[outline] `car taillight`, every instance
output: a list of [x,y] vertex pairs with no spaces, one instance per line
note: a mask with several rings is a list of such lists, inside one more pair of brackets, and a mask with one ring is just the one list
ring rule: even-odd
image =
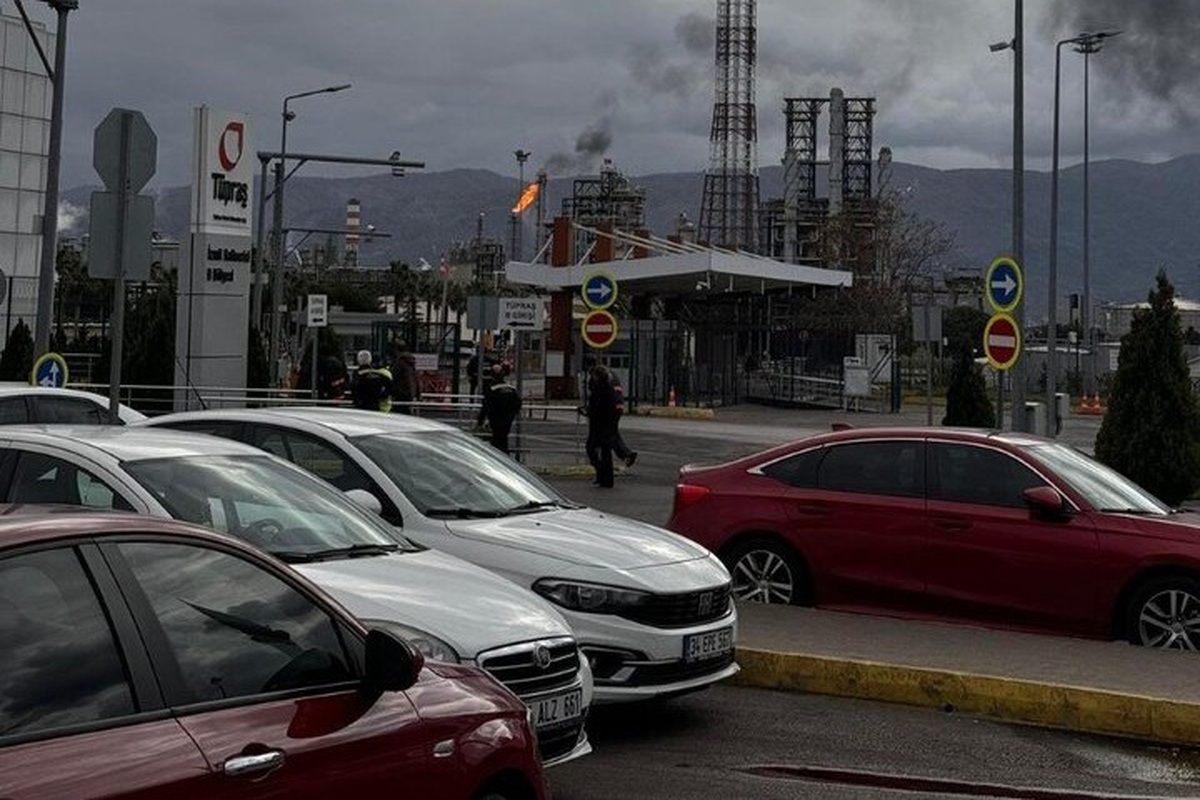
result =
[[676,485],[673,514],[678,514],[710,494],[711,490],[707,487],[684,483],[681,483]]

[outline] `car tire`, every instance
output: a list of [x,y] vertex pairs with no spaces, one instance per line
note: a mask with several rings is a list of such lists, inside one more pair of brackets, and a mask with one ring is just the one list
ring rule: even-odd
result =
[[1200,579],[1182,575],[1151,579],[1140,586],[1132,593],[1126,612],[1124,632],[1128,641],[1136,645],[1165,649],[1200,650]]
[[770,604],[803,605],[810,603],[807,572],[799,556],[792,548],[774,539],[754,538],[738,543],[724,554],[723,559],[732,577],[732,595],[736,601]]

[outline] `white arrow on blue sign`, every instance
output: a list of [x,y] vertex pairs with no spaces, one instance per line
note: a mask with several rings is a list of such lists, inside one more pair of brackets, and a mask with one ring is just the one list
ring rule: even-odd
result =
[[47,388],[61,388],[66,384],[68,373],[65,360],[60,354],[50,352],[43,355],[36,362],[32,371],[32,384]]
[[606,309],[615,302],[617,295],[617,282],[615,278],[607,273],[601,272],[595,272],[588,275],[583,282],[581,294],[586,305],[593,309]]
[[985,290],[990,304],[996,312],[1007,313],[1013,310],[1020,302],[1023,291],[1023,277],[1020,267],[1012,258],[1001,257],[994,260],[985,272]]

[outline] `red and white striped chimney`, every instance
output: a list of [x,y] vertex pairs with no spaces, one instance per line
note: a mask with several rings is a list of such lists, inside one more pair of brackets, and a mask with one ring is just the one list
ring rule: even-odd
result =
[[345,259],[347,266],[357,266],[360,247],[361,233],[361,209],[359,201],[355,198],[351,198],[347,203],[346,216]]

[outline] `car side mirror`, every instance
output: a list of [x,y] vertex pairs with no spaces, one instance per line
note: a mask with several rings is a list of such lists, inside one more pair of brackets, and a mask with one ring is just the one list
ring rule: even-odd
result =
[[409,688],[415,683],[420,672],[424,665],[424,657],[410,645],[390,632],[372,628],[368,633],[366,643],[364,687],[372,692],[403,691]]
[[358,488],[348,490],[344,493],[349,499],[362,506],[377,515],[381,515],[383,510],[380,500],[372,493],[363,489]]
[[1033,512],[1052,518],[1065,518],[1073,515],[1066,500],[1057,490],[1049,486],[1039,486],[1026,489],[1022,494],[1026,503]]

